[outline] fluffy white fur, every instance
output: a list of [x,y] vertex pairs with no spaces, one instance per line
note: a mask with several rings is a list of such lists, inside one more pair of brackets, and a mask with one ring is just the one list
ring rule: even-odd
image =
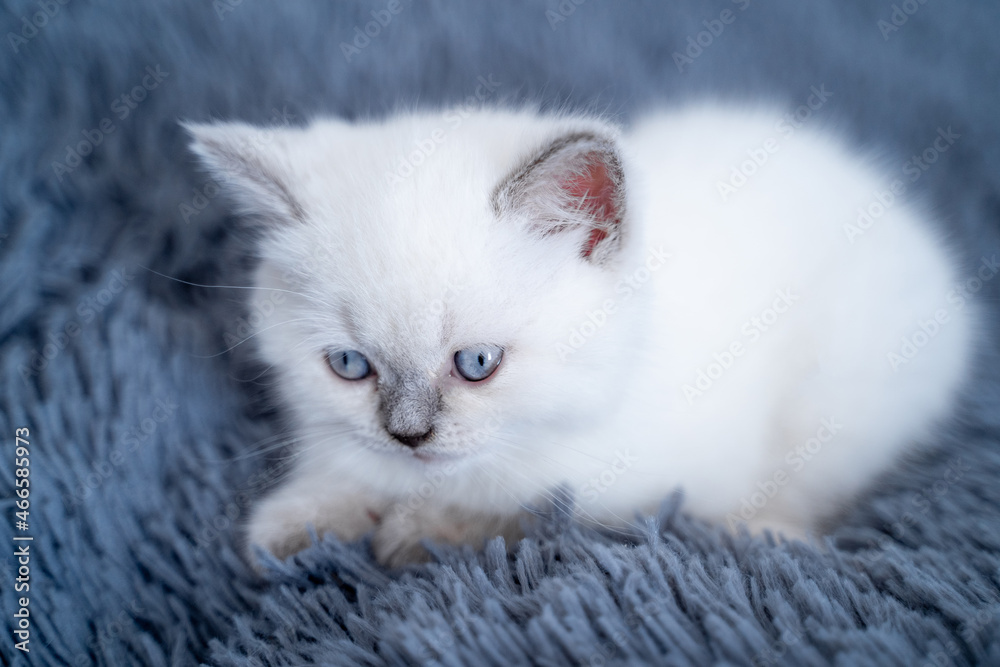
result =
[[[705,105],[648,117],[625,132],[596,118],[491,110],[401,115],[386,121],[358,124],[322,119],[303,129],[264,130],[237,123],[191,126],[195,151],[231,189],[243,211],[264,222],[254,300],[282,302],[255,335],[262,357],[275,371],[296,432],[293,469],[280,486],[260,502],[248,525],[249,540],[283,556],[308,544],[307,523],[351,541],[373,531],[376,555],[393,565],[421,557],[422,538],[477,545],[497,534],[516,539],[526,510],[563,486],[574,492],[579,518],[606,525],[627,524],[681,487],[691,514],[734,527],[738,521],[799,537],[813,531],[945,417],[967,369],[975,330],[972,310],[948,294],[962,275],[920,210],[898,198],[860,236],[844,231],[890,182],[832,138],[804,127],[789,135],[775,129],[780,113]],[[380,409],[384,381],[393,377],[424,383],[440,396],[430,439],[414,449],[388,435]],[[607,156],[620,160],[619,220],[597,221],[565,185]],[[469,383],[453,372],[454,352],[483,342],[503,346],[504,357],[493,377]],[[328,350],[359,350],[378,375],[347,382],[331,372],[325,356]],[[743,185],[723,196],[719,186],[769,139],[778,147]],[[588,257],[582,252],[591,226],[610,232]],[[542,157],[524,185],[504,193],[504,183]],[[546,152],[568,136],[586,137],[545,158]]]

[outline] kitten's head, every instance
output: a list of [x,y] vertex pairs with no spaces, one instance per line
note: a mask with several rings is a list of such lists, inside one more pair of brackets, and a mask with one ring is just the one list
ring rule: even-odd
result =
[[[607,315],[603,307],[612,300],[635,235],[629,224],[622,159],[614,126],[586,118],[543,117],[525,112],[458,112],[403,116],[381,123],[316,122],[305,128],[262,129],[236,123],[190,126],[196,152],[261,231],[254,301],[272,303],[255,334],[263,357],[279,374],[282,392],[302,426],[306,445],[317,450],[357,446],[415,460],[482,455],[520,463],[543,450],[549,433],[586,427],[615,401],[619,378],[628,372],[621,346],[609,340],[627,325],[627,318]],[[581,328],[591,334],[578,346]]]

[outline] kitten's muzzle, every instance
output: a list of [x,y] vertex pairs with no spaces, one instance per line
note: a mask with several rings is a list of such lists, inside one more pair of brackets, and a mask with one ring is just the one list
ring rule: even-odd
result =
[[430,439],[433,433],[433,422],[441,407],[441,393],[424,378],[417,374],[412,374],[394,382],[384,380],[379,384],[380,410],[384,427],[388,434],[406,447],[415,448]]

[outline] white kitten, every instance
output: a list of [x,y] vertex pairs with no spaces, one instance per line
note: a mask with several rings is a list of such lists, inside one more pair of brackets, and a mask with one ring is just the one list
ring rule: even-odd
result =
[[254,299],[260,304],[284,296],[254,336],[264,360],[272,366],[298,433],[293,469],[283,484],[259,504],[249,524],[249,540],[283,556],[307,545],[307,523],[351,541],[373,530],[376,556],[395,565],[422,556],[422,538],[477,545],[493,535],[517,538],[526,506],[537,505],[561,485],[573,491],[581,520],[618,526],[655,507],[676,487],[684,489],[688,511],[704,519],[803,536],[832,514],[946,415],[971,358],[973,314],[949,293],[959,275],[931,226],[881,176],[832,139],[807,129],[778,132],[779,113],[703,106],[647,118],[625,133],[598,118],[503,111],[409,114],[376,123],[315,122],[306,128],[263,130],[239,123],[190,126],[196,152],[231,189],[243,212],[264,221]]

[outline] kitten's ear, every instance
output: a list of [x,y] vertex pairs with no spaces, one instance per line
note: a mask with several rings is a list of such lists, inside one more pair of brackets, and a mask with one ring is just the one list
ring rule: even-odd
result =
[[192,138],[191,149],[216,179],[229,193],[237,204],[239,213],[269,221],[303,220],[303,211],[288,187],[287,161],[279,135],[287,130],[279,128],[257,127],[242,123],[219,123],[205,124],[181,123]]
[[533,228],[543,234],[571,234],[578,237],[580,256],[598,264],[609,258],[620,245],[626,200],[622,163],[615,141],[611,138],[590,132],[577,132],[560,137],[530,159],[502,182],[494,192],[493,205],[497,215],[513,212],[526,216]]

